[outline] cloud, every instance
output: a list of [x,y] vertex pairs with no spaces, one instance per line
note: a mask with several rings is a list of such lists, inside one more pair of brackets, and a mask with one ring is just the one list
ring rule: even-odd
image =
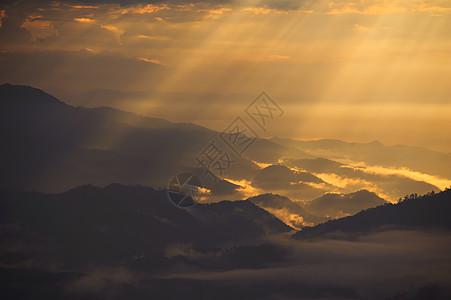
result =
[[294,229],[299,230],[304,226],[312,226],[315,224],[311,222],[306,222],[302,216],[298,214],[291,212],[286,208],[282,208],[278,209],[269,207],[264,207],[265,211],[266,210],[278,218],[282,221],[289,226],[293,227]]
[[282,60],[289,60],[293,58],[289,56],[285,56],[274,54],[269,56],[271,59]]
[[[445,103],[448,96],[449,60],[449,39],[446,30],[449,21],[446,1],[415,1],[423,6],[415,8],[406,1],[335,1],[330,9],[327,1],[198,1],[190,4],[180,1],[132,1],[56,2],[38,1],[1,2],[0,52],[20,52],[91,49],[96,52],[115,51],[136,59],[143,58],[175,68],[177,73],[157,88],[163,91],[227,94],[253,94],[262,89],[268,90],[277,98],[292,105],[284,120],[273,127],[271,135],[312,138],[319,136],[361,141],[369,137],[380,138],[383,142],[415,144],[447,151],[449,130],[443,130],[441,134],[434,134],[433,129],[449,127],[445,116],[449,109],[447,105],[436,106],[430,103]],[[205,102],[205,112],[215,112],[215,116],[196,116],[192,119],[228,119],[234,117],[213,107],[213,101]],[[392,14],[390,8],[383,9],[390,4],[408,9],[402,15]],[[408,121],[410,113],[421,119],[412,125]],[[442,18],[430,17],[432,9],[439,10]],[[125,84],[115,88],[125,91],[133,91]],[[28,72],[16,83],[27,83]],[[414,107],[413,103],[427,104],[428,108]],[[375,108],[367,106],[369,102],[381,104]],[[50,81],[37,87],[48,89]],[[351,123],[360,124],[352,130],[348,130]],[[344,15],[340,17],[328,14],[333,11]],[[306,102],[315,103],[309,107],[301,107]],[[345,109],[342,102],[353,103]],[[374,109],[381,110],[381,114],[373,114]],[[182,120],[172,114],[171,119]],[[57,72],[65,72],[62,66]],[[90,85],[81,88],[85,92]],[[338,103],[339,109],[330,102]],[[380,20],[377,13],[384,15]]]
[[451,180],[438,176],[427,174],[417,171],[412,170],[408,168],[391,168],[379,166],[370,166],[360,162],[360,166],[365,166],[363,167],[354,167],[350,166],[350,167],[368,174],[391,175],[399,175],[413,180],[426,182],[439,188],[442,190],[451,186]]
[[85,23],[95,23],[95,20],[88,18],[74,18],[75,21]]
[[137,59],[147,62],[152,63],[163,65],[165,65],[162,62],[156,59],[140,58]]
[[148,5],[128,6],[130,7],[121,8],[119,12],[121,14],[129,14],[127,13],[139,14],[143,15],[144,14],[151,14],[157,12],[161,10],[168,10],[170,9],[168,5],[166,4],[157,5],[153,4],[146,4]]
[[243,11],[250,12],[251,12],[258,15],[259,14],[267,15],[268,14],[274,10],[266,8],[258,7],[251,7],[243,9]]
[[387,30],[392,28],[390,27],[366,27],[359,24],[354,24],[354,29],[360,31],[364,31],[381,30]]
[[[295,285],[304,285],[323,289],[332,286],[336,288],[348,288],[356,292],[355,298],[370,299],[385,299],[402,291],[410,293],[423,286],[433,283],[443,286],[450,286],[451,278],[447,270],[451,264],[451,258],[449,254],[451,250],[451,238],[446,234],[430,232],[412,231],[387,231],[368,235],[357,235],[348,240],[344,239],[345,235],[321,239],[305,241],[294,241],[283,236],[271,237],[272,241],[290,249],[290,259],[284,264],[264,269],[254,270],[236,270],[221,272],[207,272],[171,274],[165,278],[185,278],[218,282],[226,281],[235,284],[245,283],[247,287],[264,283],[275,286],[282,282],[284,286]],[[287,294],[289,289],[284,289]]]
[[259,2],[259,5],[268,7],[272,9],[284,11],[292,10],[296,10],[302,7],[305,8],[305,7],[309,7],[315,3],[316,2],[321,2],[322,0],[318,1],[306,0],[264,0]]
[[158,85],[158,80],[150,80],[151,77],[156,76],[162,80],[169,74],[170,70],[160,64],[123,56],[119,54],[82,50],[80,51],[46,51],[6,53],[0,53],[0,81],[18,84],[24,84],[37,86],[57,95],[75,93],[96,89],[113,89],[119,86],[133,86],[137,89],[145,89]]
[[0,27],[2,27],[2,22],[3,24],[5,17],[6,19],[6,11],[4,10],[0,10]]
[[32,10],[24,8],[22,11],[20,7],[14,7],[9,8],[0,10],[0,18],[1,22],[0,31],[0,40],[2,45],[9,44],[23,44],[27,43],[33,39],[29,31],[21,26],[27,21],[27,18]]
[[407,7],[402,4],[397,3],[372,1],[365,2],[355,1],[341,1],[339,2],[332,2],[327,13],[332,14],[361,14],[374,15],[389,14],[404,13],[409,11]]
[[20,27],[26,29],[32,36],[34,41],[45,39],[50,37],[57,36],[58,32],[51,21],[45,20],[42,19],[42,16],[33,14],[28,17],[26,21]]
[[123,267],[112,268],[104,267],[105,268],[100,267],[89,270],[88,275],[74,281],[65,286],[64,292],[70,295],[74,295],[90,293],[101,294],[111,297],[116,296],[120,289],[120,287],[124,285],[137,284],[138,277],[125,268]]
[[[421,12],[439,12],[437,13],[443,12],[447,12],[451,11],[451,7],[449,3],[443,2],[439,3],[438,2],[436,6],[433,0],[431,3],[431,1],[425,2],[426,1],[422,1],[420,2],[422,3],[413,5],[413,9],[416,11]],[[449,6],[438,6],[441,4],[447,5]]]
[[243,179],[241,180],[234,180],[229,178],[225,178],[225,180],[240,187],[236,190],[242,195],[243,199],[251,197],[256,196],[262,193],[263,192],[259,189],[255,187],[253,187],[251,181]]
[[124,32],[124,30],[122,30],[115,26],[111,25],[101,25],[100,27],[107,30],[112,32],[116,38],[120,45],[124,45],[123,44],[121,40],[121,36]]

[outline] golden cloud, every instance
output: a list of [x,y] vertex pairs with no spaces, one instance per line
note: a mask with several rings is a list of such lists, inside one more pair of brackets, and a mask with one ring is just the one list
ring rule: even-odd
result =
[[390,27],[366,27],[359,24],[354,24],[354,29],[360,31],[364,31],[381,30],[387,30],[392,28]]
[[34,40],[43,39],[58,35],[58,32],[53,25],[53,22],[45,20],[43,18],[41,15],[31,14],[21,26],[23,28],[27,30],[32,36]]
[[3,20],[6,16],[6,11],[4,10],[0,10],[0,27],[2,27],[2,24]]
[[74,18],[75,21],[83,23],[95,23],[95,20],[88,18]]
[[123,44],[120,37],[125,31],[120,29],[117,27],[113,25],[101,25],[100,27],[103,29],[105,29],[112,32],[116,38],[119,44],[122,45],[124,45]]
[[162,62],[156,59],[140,58],[137,59],[143,61],[157,64],[164,65]]
[[157,5],[151,4],[147,4],[149,5],[142,5],[132,6],[119,10],[120,15],[121,14],[126,14],[130,13],[135,14],[142,14],[140,15],[147,14],[151,14],[157,12],[161,10],[168,10],[171,8],[166,4],[161,4]]

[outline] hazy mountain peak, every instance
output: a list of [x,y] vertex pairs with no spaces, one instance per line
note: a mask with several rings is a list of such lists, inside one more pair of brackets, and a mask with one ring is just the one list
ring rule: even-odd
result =
[[248,198],[247,200],[251,201],[255,199],[280,199],[289,200],[289,198],[285,196],[277,194],[271,193],[266,193],[262,194]]
[[307,210],[312,213],[321,216],[327,216],[331,218],[337,218],[353,214],[365,209],[378,206],[386,203],[386,201],[373,192],[364,189],[356,192],[347,194],[331,193],[327,193],[324,195],[311,201],[306,207]]
[[303,182],[307,182],[322,183],[323,181],[319,178],[307,172],[295,171],[281,164],[271,165],[261,170],[254,179],[254,181],[259,182],[264,181],[269,183],[278,181],[287,184],[291,182],[296,183]]
[[14,85],[7,83],[0,86],[0,98],[1,104],[10,104],[22,105],[26,106],[39,104],[40,105],[68,105],[53,96],[47,93],[42,90],[28,86],[22,85]]
[[261,207],[268,211],[284,222],[288,225],[294,228],[299,228],[303,226],[312,224],[316,224],[323,220],[322,218],[319,218],[311,214],[304,210],[301,206],[294,202],[289,198],[285,196],[277,194],[269,193],[265,193],[246,199]]
[[377,140],[374,140],[370,142],[369,141],[368,145],[377,146],[384,146],[382,143]]

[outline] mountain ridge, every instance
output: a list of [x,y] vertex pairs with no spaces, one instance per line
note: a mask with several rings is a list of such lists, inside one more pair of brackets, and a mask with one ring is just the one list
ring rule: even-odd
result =
[[387,203],[377,207],[364,210],[354,215],[330,221],[311,227],[305,227],[301,230],[295,233],[292,237],[299,239],[325,236],[334,232],[349,233],[367,233],[381,229],[385,227],[393,229],[410,227],[414,228],[437,229],[451,230],[451,220],[449,216],[451,213],[451,189],[447,189],[438,193],[431,192],[422,196],[414,195],[406,196],[404,200],[396,204]]
[[[138,185],[128,186],[117,184],[111,184],[102,188],[89,185],[78,187],[62,193],[48,194],[0,189],[0,224],[2,239],[11,246],[20,241],[26,244],[35,240],[37,249],[49,249],[43,252],[37,251],[36,256],[45,261],[53,257],[69,265],[81,263],[88,264],[91,260],[108,264],[119,260],[130,259],[143,253],[153,253],[164,250],[169,244],[190,243],[199,247],[218,247],[224,243],[234,242],[238,244],[260,239],[269,234],[289,232],[291,228],[265,210],[246,200],[234,202],[230,201],[208,204],[199,204],[187,209],[178,208],[168,199],[166,191]],[[4,239],[9,236],[17,236],[17,241]],[[17,225],[11,227],[12,222]]]

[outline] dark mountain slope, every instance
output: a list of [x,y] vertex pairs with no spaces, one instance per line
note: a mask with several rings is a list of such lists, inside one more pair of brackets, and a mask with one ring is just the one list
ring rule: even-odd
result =
[[138,186],[124,186],[115,184],[104,188],[85,186],[59,194],[45,194],[26,192],[14,192],[2,190],[0,194],[0,217],[1,239],[3,247],[2,252],[9,252],[9,258],[13,254],[24,259],[31,257],[29,252],[34,252],[32,258],[44,261],[55,260],[70,266],[92,262],[109,264],[126,260],[132,257],[161,250],[171,243],[192,243],[199,246],[217,246],[227,242],[237,242],[258,239],[269,233],[286,232],[292,230],[278,219],[249,201],[227,202],[205,205],[199,205],[186,210],[177,208],[168,200],[166,192]]
[[348,194],[342,194],[328,193],[308,203],[305,207],[310,213],[320,216],[329,216],[330,218],[334,218],[357,213],[362,210],[381,205],[387,202],[375,194],[366,190],[362,190],[357,192]]
[[[114,182],[160,186],[164,187],[175,174],[185,171],[191,171],[197,166],[194,158],[214,139],[218,138],[218,133],[193,124],[173,123],[159,119],[143,117],[108,108],[100,108],[92,109],[69,106],[40,90],[25,86],[16,86],[5,84],[0,87],[0,134],[3,146],[0,150],[0,187],[7,188],[57,192],[85,184],[105,185]],[[286,148],[266,140],[258,140],[254,151],[247,156],[252,160],[262,159],[276,162]],[[237,158],[227,177],[234,179],[252,177],[259,168],[247,158]]]
[[337,231],[342,232],[360,232],[365,233],[385,227],[395,228],[398,227],[413,227],[424,228],[451,229],[451,218],[449,217],[451,213],[451,190],[449,189],[439,193],[431,193],[420,197],[412,196],[397,204],[386,204],[363,211],[355,215],[331,221],[312,227],[308,227],[304,228],[293,235],[294,238],[314,237]]
[[253,181],[255,185],[262,188],[271,186],[274,188],[287,187],[291,184],[295,184],[301,182],[324,183],[324,181],[317,177],[309,173],[305,172],[298,172],[294,171],[283,165],[271,165],[259,171],[255,177]]

